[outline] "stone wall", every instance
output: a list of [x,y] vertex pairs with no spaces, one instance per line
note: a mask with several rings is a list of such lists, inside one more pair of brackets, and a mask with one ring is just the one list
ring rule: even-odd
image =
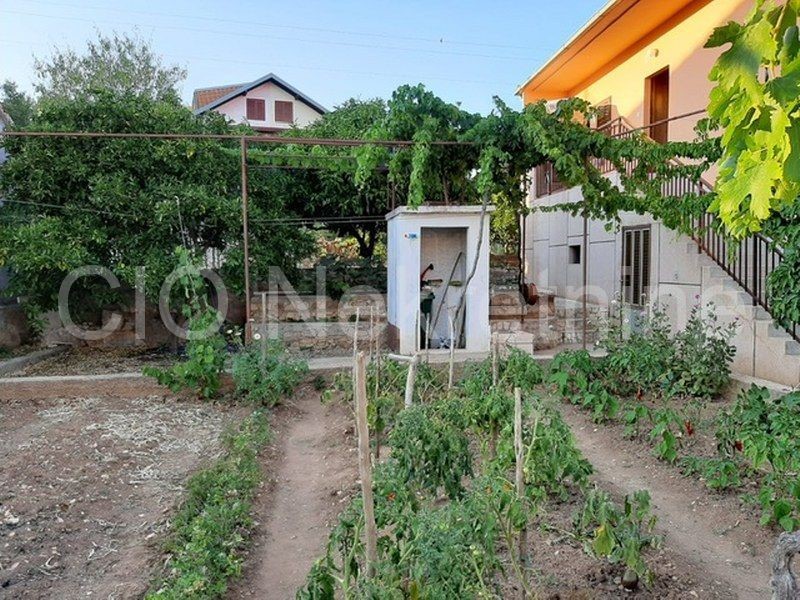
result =
[[[269,324],[266,328],[267,337],[271,339],[281,339],[288,351],[321,356],[337,356],[346,355],[352,352],[354,335],[356,328],[355,323],[343,322],[277,322]],[[383,350],[388,349],[387,325],[384,321],[374,323],[372,333],[378,343],[378,347]],[[368,351],[370,342],[370,323],[361,321],[358,326],[358,349]],[[260,326],[253,330],[259,332]]]

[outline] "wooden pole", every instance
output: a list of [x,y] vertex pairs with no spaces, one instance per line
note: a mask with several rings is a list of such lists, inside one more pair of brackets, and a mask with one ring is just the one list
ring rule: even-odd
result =
[[448,315],[450,338],[449,360],[448,383],[448,389],[453,389],[454,371],[455,335],[455,327],[452,313],[448,309]]
[[249,238],[248,215],[248,179],[247,156],[247,141],[245,137],[242,137],[240,143],[240,156],[242,209],[243,231],[244,276],[245,300],[246,323],[245,326],[245,341],[250,342],[252,338],[251,313],[249,257]]
[[411,407],[413,403],[413,395],[415,383],[418,362],[419,360],[419,355],[415,354],[410,362],[407,377],[404,404],[405,408]]
[[371,305],[370,308],[369,336],[369,362],[371,363],[373,360],[373,355],[374,333],[374,305]]
[[365,522],[366,548],[366,569],[368,577],[372,578],[377,560],[377,529],[374,512],[374,503],[372,485],[372,469],[369,444],[369,433],[367,417],[366,370],[366,361],[364,352],[359,352],[356,357],[355,364],[356,386],[356,422],[358,434],[358,453]]
[[[520,387],[515,387],[514,392],[515,405],[514,414],[514,438],[515,460],[515,482],[517,497],[520,502],[524,502],[525,494],[524,467],[524,460],[525,456],[523,443],[522,428],[522,395]],[[528,563],[527,552],[527,523],[521,528],[519,539],[518,554],[521,572],[524,574]],[[526,582],[522,581],[520,588],[520,599],[525,600],[527,596],[526,591]]]
[[426,363],[430,363],[430,348],[431,334],[430,327],[431,323],[430,316],[429,313],[426,317],[425,342],[426,354]]
[[265,370],[267,350],[266,327],[267,312],[266,311],[266,292],[260,292],[261,302],[261,322],[260,333],[261,337],[260,341],[261,349],[261,365],[262,375],[266,377],[266,370]]
[[353,353],[354,359],[357,355],[358,351],[358,331],[360,319],[360,307],[357,307],[355,317],[356,315],[355,323],[353,341]]
[[587,347],[587,334],[588,316],[587,314],[588,288],[588,217],[584,201],[583,219],[582,262],[582,284],[583,288],[582,293],[582,347],[585,351]]
[[498,356],[498,337],[497,333],[494,333],[492,339],[492,379],[494,387],[498,384],[499,375]]

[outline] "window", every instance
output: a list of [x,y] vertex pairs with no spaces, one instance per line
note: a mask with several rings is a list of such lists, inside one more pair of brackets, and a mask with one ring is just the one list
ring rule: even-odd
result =
[[265,100],[253,98],[246,98],[246,118],[249,120],[258,121],[262,121],[266,120],[265,104]]
[[596,117],[596,127],[600,129],[612,121],[612,108],[611,97],[608,97],[596,105],[597,112]]
[[568,249],[568,260],[569,264],[581,264],[581,245],[570,245]]
[[293,102],[276,100],[275,103],[275,122],[292,123],[294,122],[293,109]]
[[624,302],[631,305],[640,306],[646,304],[649,293],[650,269],[650,226],[623,229],[622,269],[622,297]]

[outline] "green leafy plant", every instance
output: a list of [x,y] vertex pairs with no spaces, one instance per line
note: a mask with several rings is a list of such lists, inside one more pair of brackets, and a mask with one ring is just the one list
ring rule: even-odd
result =
[[712,303],[704,309],[698,304],[692,308],[685,328],[677,333],[674,338],[675,348],[675,361],[668,367],[672,393],[682,394],[699,398],[710,398],[718,395],[730,381],[730,368],[736,349],[731,342],[739,324],[735,321],[727,324],[720,323]]
[[392,457],[406,482],[434,494],[441,486],[451,499],[461,496],[463,492],[462,478],[471,475],[473,467],[469,443],[464,431],[441,419],[429,406],[415,405],[399,413],[396,423],[389,436],[389,441],[392,451]]
[[744,23],[731,22],[715,29],[706,46],[714,48],[730,45],[720,56],[709,75],[716,85],[710,95],[708,113],[714,124],[723,127],[721,166],[715,187],[716,197],[709,209],[718,214],[728,231],[737,238],[758,230],[773,212],[795,204],[800,193],[800,128],[798,82],[800,75],[800,36],[798,32],[798,14],[800,2],[792,0],[781,3],[758,0]]
[[186,351],[187,359],[169,368],[144,367],[143,372],[174,391],[189,390],[204,398],[214,397],[220,389],[222,373],[227,355],[227,342],[219,330],[221,315],[207,303],[204,284],[198,268],[189,251],[179,246],[175,251],[179,273],[178,282],[183,292],[182,314],[189,322]]
[[768,468],[763,475],[757,498],[762,508],[762,524],[776,524],[788,531],[796,529],[800,524],[800,481],[797,475],[800,471],[800,442],[796,433],[800,425],[800,392],[792,392],[773,400],[768,390],[754,385],[740,393],[733,407],[721,413],[718,419],[717,432],[718,447],[723,456],[732,457],[739,453],[750,462],[754,469]]
[[649,411],[653,426],[649,434],[649,440],[655,444],[653,452],[659,458],[671,464],[676,462],[678,458],[678,451],[681,446],[681,432],[684,426],[685,420],[680,413],[670,407],[662,407]]
[[287,355],[282,343],[278,340],[255,341],[235,355],[232,362],[232,373],[237,394],[249,402],[270,406],[278,404],[282,398],[290,396],[308,372],[308,367],[305,361],[293,359]]
[[253,525],[250,515],[253,498],[261,478],[261,470],[257,455],[270,437],[266,414],[258,410],[243,421],[235,431],[226,435],[224,439],[225,455],[210,468],[194,475],[187,484],[187,496],[171,524],[171,529],[165,548],[168,560],[163,571],[145,596],[149,600],[165,599],[180,600],[187,598],[210,599],[223,597],[228,580],[240,573],[243,558],[242,551],[246,544],[245,532]]
[[648,491],[642,490],[626,496],[621,510],[613,501],[607,492],[595,489],[589,492],[582,510],[575,518],[575,524],[580,536],[586,539],[585,547],[588,553],[606,558],[613,563],[623,563],[630,573],[626,573],[626,579],[632,574],[643,579],[648,586],[652,585],[653,574],[643,557],[643,551],[648,548],[657,548],[661,542],[661,538],[653,533],[657,520],[656,516],[651,514],[650,497]]
[[715,490],[725,490],[739,488],[742,484],[742,479],[740,474],[741,466],[738,462],[732,459],[721,457],[706,458],[706,457],[687,456],[681,459],[680,465],[684,473],[688,475],[696,475],[702,478],[709,488]]
[[550,365],[548,382],[556,386],[560,395],[565,399],[579,403],[580,395],[588,389],[590,381],[596,370],[596,366],[588,352],[584,350],[574,351],[567,350],[559,353],[555,356]]

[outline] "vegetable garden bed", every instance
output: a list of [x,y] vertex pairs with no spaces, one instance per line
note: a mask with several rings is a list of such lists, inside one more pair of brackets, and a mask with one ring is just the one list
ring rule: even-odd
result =
[[243,418],[242,410],[197,402],[180,402],[151,396],[130,400],[86,397],[68,400],[24,401],[0,404],[0,539],[0,596],[20,598],[139,597],[148,589],[151,572],[159,561],[161,543],[168,527],[171,510],[183,495],[183,484],[191,472],[214,461],[221,451],[220,433],[231,423]]

